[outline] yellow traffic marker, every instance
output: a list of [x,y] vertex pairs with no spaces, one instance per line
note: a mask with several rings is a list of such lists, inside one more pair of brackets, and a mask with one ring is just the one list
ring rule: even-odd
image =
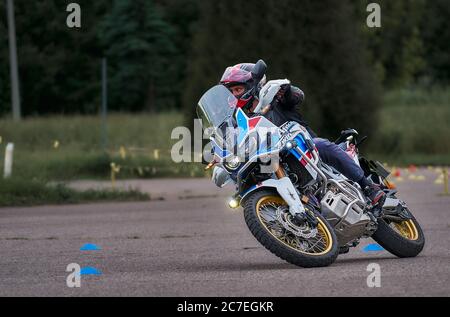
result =
[[56,149],[58,149],[60,145],[59,141],[57,140],[55,140],[53,144],[53,148]]
[[126,150],[124,146],[121,146],[119,152],[122,159],[123,160],[125,160],[127,155],[127,154]]
[[449,173],[447,168],[445,168],[443,169],[442,178],[444,186],[444,192],[438,195],[441,196],[450,196],[449,185]]
[[155,149],[153,153],[154,155],[155,160],[159,160],[160,155],[160,151],[159,149]]
[[434,184],[439,185],[444,184],[444,179],[443,175],[440,175],[434,182]]
[[121,168],[113,162],[110,164],[111,170],[111,176],[112,188],[115,189],[116,181],[116,174],[119,173]]
[[422,181],[426,180],[425,176],[423,175],[418,175],[412,174],[407,177],[411,180],[416,181]]

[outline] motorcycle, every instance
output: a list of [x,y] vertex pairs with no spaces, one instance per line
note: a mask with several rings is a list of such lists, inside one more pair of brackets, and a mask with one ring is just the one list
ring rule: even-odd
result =
[[[278,128],[263,116],[270,108],[283,85],[288,84],[289,80],[276,80],[267,82],[259,91],[259,102],[254,111],[255,115],[249,117],[238,105],[238,101],[225,86],[215,86],[203,95],[197,106],[198,117],[202,120],[204,129],[209,129],[212,159],[206,169],[214,168],[212,177],[215,184],[222,188],[229,184],[236,185],[236,194],[228,201],[231,208],[243,207],[246,224],[253,235],[263,246],[283,260],[303,268],[330,266],[342,254],[359,245],[360,240],[371,237],[386,250],[400,258],[417,256],[424,247],[425,239],[422,229],[405,202],[397,198],[397,191],[387,179],[390,173],[379,162],[367,160],[359,154],[359,147],[366,138],[359,139],[358,131],[351,129],[343,131],[336,143],[343,148],[364,171],[366,177],[378,184],[387,195],[386,201],[379,212],[375,212],[358,184],[348,179],[332,167],[322,162],[311,136],[305,128],[296,122],[287,122]],[[260,60],[252,73],[256,83],[264,77],[266,64]]]

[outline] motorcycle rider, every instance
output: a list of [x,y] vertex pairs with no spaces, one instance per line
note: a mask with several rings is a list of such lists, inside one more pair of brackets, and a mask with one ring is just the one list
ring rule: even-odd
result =
[[[387,195],[375,184],[365,177],[364,172],[360,166],[356,164],[344,150],[334,143],[326,139],[320,138],[314,133],[297,109],[303,103],[305,96],[302,90],[292,85],[284,85],[275,99],[270,110],[264,116],[278,127],[289,121],[294,121],[305,127],[314,139],[314,141],[323,162],[333,167],[349,179],[359,184],[370,201],[375,210],[379,210],[383,205]],[[259,83],[255,83],[252,74],[255,64],[249,63],[242,63],[227,68],[219,82],[230,90],[230,91],[238,100],[237,107],[244,109],[250,116],[258,103],[258,95],[259,89],[265,85],[266,81],[265,76]]]

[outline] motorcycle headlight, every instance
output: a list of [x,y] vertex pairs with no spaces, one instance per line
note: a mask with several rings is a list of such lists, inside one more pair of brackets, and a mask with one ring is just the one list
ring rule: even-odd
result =
[[230,169],[231,170],[235,170],[239,167],[241,163],[239,158],[238,156],[234,156],[230,158],[229,158],[225,164],[224,164],[226,168]]
[[228,204],[231,209],[236,209],[238,208],[240,204],[238,200],[234,198],[230,199],[230,200]]

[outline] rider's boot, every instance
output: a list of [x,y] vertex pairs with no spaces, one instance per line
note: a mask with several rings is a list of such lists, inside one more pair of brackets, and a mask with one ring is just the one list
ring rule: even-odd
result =
[[370,201],[370,210],[377,219],[381,214],[382,208],[386,199],[386,195],[381,189],[379,185],[373,182],[370,178],[362,177],[358,183],[363,190],[365,195]]
[[364,188],[364,194],[367,196],[371,203],[371,210],[374,215],[374,216],[379,217],[381,214],[382,208],[385,202],[386,198],[386,193],[384,193],[381,189],[379,185],[373,183]]

